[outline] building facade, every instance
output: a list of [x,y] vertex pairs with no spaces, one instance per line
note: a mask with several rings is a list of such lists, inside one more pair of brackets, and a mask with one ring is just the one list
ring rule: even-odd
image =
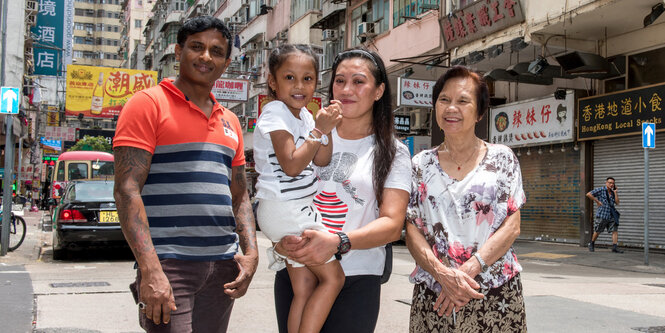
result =
[[145,53],[145,39],[143,31],[148,20],[152,15],[152,8],[156,1],[154,0],[123,0],[121,5],[122,9],[120,20],[122,24],[121,38],[120,47],[118,51],[122,61],[120,67],[143,70],[146,69],[143,60]]
[[123,27],[120,20],[121,10],[121,0],[76,0],[74,4],[74,25],[73,56],[74,62],[79,65],[101,66],[108,67],[120,67],[123,60],[117,52],[121,44],[121,34]]

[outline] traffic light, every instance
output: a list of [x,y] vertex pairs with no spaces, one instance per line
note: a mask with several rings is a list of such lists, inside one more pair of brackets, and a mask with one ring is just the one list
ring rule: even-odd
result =
[[43,156],[42,159],[43,163],[47,163],[46,164],[51,166],[55,165],[55,161],[57,161],[58,157],[56,156]]

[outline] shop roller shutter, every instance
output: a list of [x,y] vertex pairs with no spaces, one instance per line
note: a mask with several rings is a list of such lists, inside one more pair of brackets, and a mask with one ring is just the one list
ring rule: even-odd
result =
[[542,154],[538,153],[538,147],[531,147],[531,155],[527,155],[527,149],[521,148],[520,165],[522,169],[523,185],[527,198],[527,203],[521,208],[521,228],[520,239],[527,239],[572,243],[579,243],[580,231],[580,209],[579,205],[580,187],[580,152],[574,150],[572,144],[563,145],[565,152],[561,151],[562,144],[550,146],[541,146]]
[[[632,137],[601,140],[594,142],[593,180],[594,188],[604,186],[606,177],[611,176],[615,178],[620,201],[618,208],[621,213],[619,233],[619,244],[627,246],[644,247],[644,152],[642,147],[641,136],[630,136]],[[660,132],[656,137],[656,149],[649,150],[649,198],[649,242],[650,248],[665,248],[665,133]],[[597,244],[611,244],[611,236],[604,232],[599,238]],[[594,216],[597,207],[594,203]]]

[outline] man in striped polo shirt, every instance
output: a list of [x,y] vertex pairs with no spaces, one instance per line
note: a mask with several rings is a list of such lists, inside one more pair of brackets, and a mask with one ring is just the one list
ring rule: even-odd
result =
[[243,138],[240,123],[233,113],[219,104],[211,93],[212,86],[230,64],[231,34],[219,19],[207,16],[189,19],[178,32],[175,53],[180,63],[179,76],[174,80],[165,79],[157,86],[138,92],[125,104],[119,118],[114,141],[115,163],[115,196],[122,229],[137,261],[137,280],[130,287],[139,306],[140,325],[148,332],[226,332],[234,299],[244,295],[255,272],[258,261],[254,220],[247,192]]

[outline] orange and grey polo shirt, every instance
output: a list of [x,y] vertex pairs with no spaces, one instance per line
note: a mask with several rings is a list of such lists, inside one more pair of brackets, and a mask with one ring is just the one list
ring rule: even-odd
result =
[[233,214],[230,188],[232,167],[245,164],[243,141],[241,126],[235,114],[220,105],[210,93],[210,98],[215,102],[209,118],[167,79],[157,86],[137,92],[124,106],[120,114],[113,143],[114,147],[129,146],[146,150],[153,154],[150,170],[141,194],[149,222],[151,237],[160,259],[171,258],[186,260],[207,261],[232,259],[238,249],[238,237],[235,231],[235,219]]

